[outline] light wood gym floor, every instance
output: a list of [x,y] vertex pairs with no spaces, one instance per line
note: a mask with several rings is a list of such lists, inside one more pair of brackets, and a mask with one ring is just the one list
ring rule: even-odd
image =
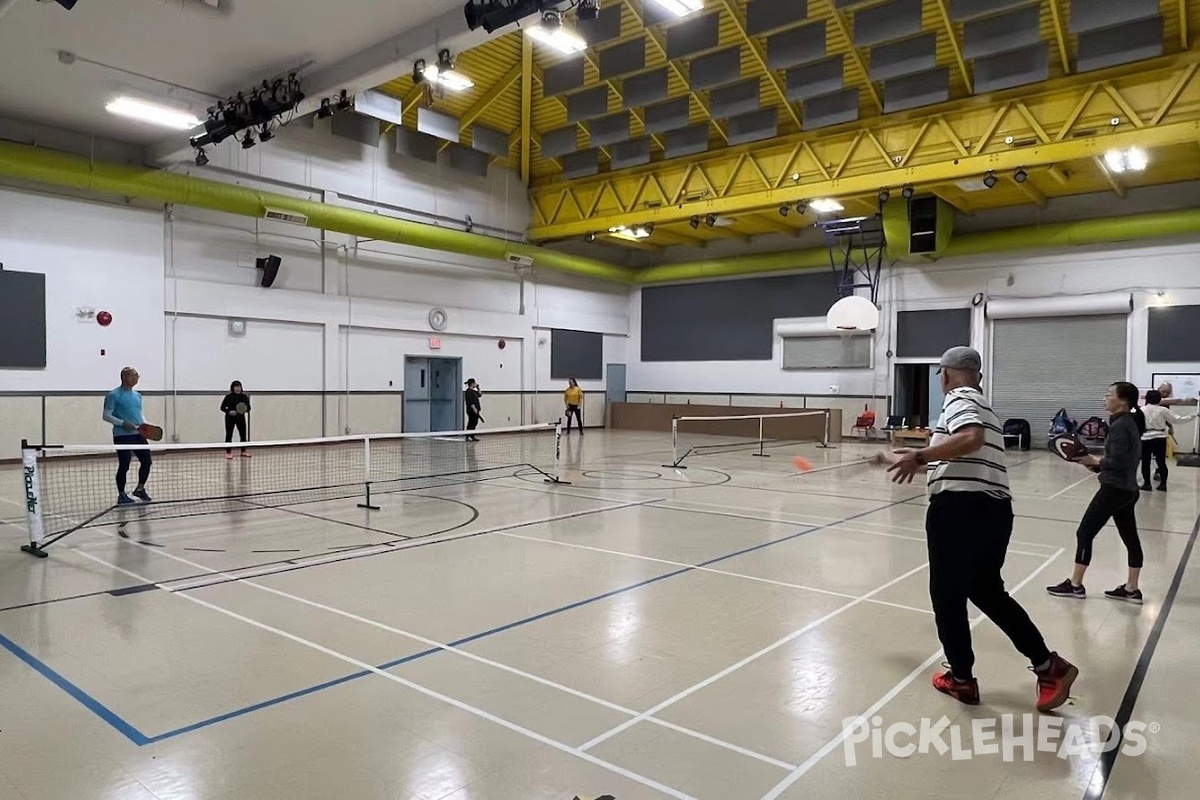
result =
[[[377,513],[343,501],[129,524],[122,539],[111,526],[82,531],[52,548],[45,561],[24,556],[18,471],[0,470],[0,798],[30,800],[472,799],[675,798],[1085,798],[1186,798],[1200,782],[1200,696],[1186,689],[1200,672],[1200,575],[1188,564],[1200,511],[1199,470],[1174,469],[1169,493],[1143,496],[1138,512],[1146,558],[1143,607],[1106,600],[1101,593],[1124,580],[1124,550],[1111,526],[1099,538],[1085,602],[1048,597],[1043,588],[1070,575],[1075,525],[1092,493],[1093,478],[1043,451],[1009,454],[1019,516],[1005,576],[1051,645],[1081,668],[1072,704],[1032,724],[1087,731],[1094,716],[1144,724],[1145,751],[1105,757],[1089,746],[1074,754],[1017,745],[1015,759],[979,751],[964,759],[929,747],[906,758],[848,740],[847,718],[878,717],[875,729],[947,721],[970,747],[972,723],[1033,713],[1034,683],[1021,658],[986,620],[975,631],[983,705],[968,709],[933,691],[928,680],[942,662],[928,601],[921,486],[896,487],[862,462],[871,445],[777,447],[766,460],[738,451],[693,457],[687,470],[668,470],[668,435],[594,431],[563,444],[569,486],[548,486],[532,474],[382,497]],[[801,476],[790,465],[796,452],[815,460],[818,470]]]

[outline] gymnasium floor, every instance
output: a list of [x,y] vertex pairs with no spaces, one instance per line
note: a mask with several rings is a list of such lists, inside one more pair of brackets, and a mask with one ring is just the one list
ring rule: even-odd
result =
[[[984,621],[975,632],[984,705],[967,710],[928,687],[941,658],[927,599],[922,487],[893,487],[879,471],[861,465],[867,446],[779,448],[766,460],[739,451],[693,458],[687,471],[666,470],[667,435],[594,431],[563,444],[569,486],[548,486],[532,474],[387,496],[370,516],[347,500],[144,523],[80,532],[39,562],[21,553],[18,471],[0,467],[0,767],[0,797],[33,800],[224,798],[446,798],[713,798],[902,797],[981,798],[1184,797],[1200,782],[1200,696],[1174,690],[1200,673],[1200,576],[1187,568],[1200,506],[1196,471],[1175,470],[1170,494],[1144,497],[1138,509],[1146,557],[1142,608],[1106,600],[1100,593],[1123,580],[1123,550],[1111,527],[1101,535],[1085,602],[1048,597],[1042,588],[1069,575],[1075,525],[1091,493],[1091,478],[1044,452],[1010,454],[1019,517],[1005,576],[1054,647],[1082,668],[1074,699],[1057,717],[1030,718],[1049,747],[1017,745],[1014,759],[972,740],[972,723],[1014,715],[1017,738],[1033,700],[1033,678],[996,629]],[[919,729],[946,718],[972,756],[929,747],[906,758],[848,743],[844,720],[862,715]],[[1146,752],[1103,757],[1087,746],[1062,753],[1066,729],[1092,738],[1089,721],[1099,715],[1145,724]],[[796,451],[817,461],[818,471],[799,476],[789,464]]]

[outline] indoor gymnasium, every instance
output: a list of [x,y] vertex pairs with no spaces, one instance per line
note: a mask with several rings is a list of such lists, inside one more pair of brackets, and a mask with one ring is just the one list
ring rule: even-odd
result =
[[792,800],[835,797],[1084,800],[1187,797],[1200,780],[1200,700],[1188,688],[1200,670],[1200,425],[1200,1],[1147,0],[0,0],[0,800]]

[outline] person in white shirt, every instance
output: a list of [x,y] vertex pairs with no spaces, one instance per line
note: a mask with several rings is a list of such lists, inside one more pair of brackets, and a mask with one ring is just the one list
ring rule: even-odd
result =
[[1146,404],[1142,409],[1147,427],[1142,437],[1142,453],[1141,466],[1143,481],[1141,487],[1141,491],[1152,491],[1150,476],[1150,467],[1152,458],[1156,463],[1155,477],[1158,482],[1157,490],[1167,491],[1168,470],[1166,454],[1168,437],[1174,435],[1174,422],[1184,422],[1191,416],[1180,416],[1172,413],[1167,406],[1163,393],[1159,390],[1150,390],[1146,392]]

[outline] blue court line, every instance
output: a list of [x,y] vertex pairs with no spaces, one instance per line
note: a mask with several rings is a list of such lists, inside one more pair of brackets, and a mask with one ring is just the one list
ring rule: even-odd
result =
[[[212,717],[150,737],[145,735],[39,660],[0,633],[0,644],[37,671],[57,685],[139,747],[156,743],[277,705],[374,674],[370,671],[363,670]],[[800,538],[809,534],[853,521],[905,503],[907,499],[889,503],[834,522],[805,528],[789,535],[714,558],[694,566],[689,566],[543,612],[450,642],[447,646],[455,648],[650,585],[750,553]],[[444,651],[445,647],[432,647],[380,665],[375,669],[386,670]]]

